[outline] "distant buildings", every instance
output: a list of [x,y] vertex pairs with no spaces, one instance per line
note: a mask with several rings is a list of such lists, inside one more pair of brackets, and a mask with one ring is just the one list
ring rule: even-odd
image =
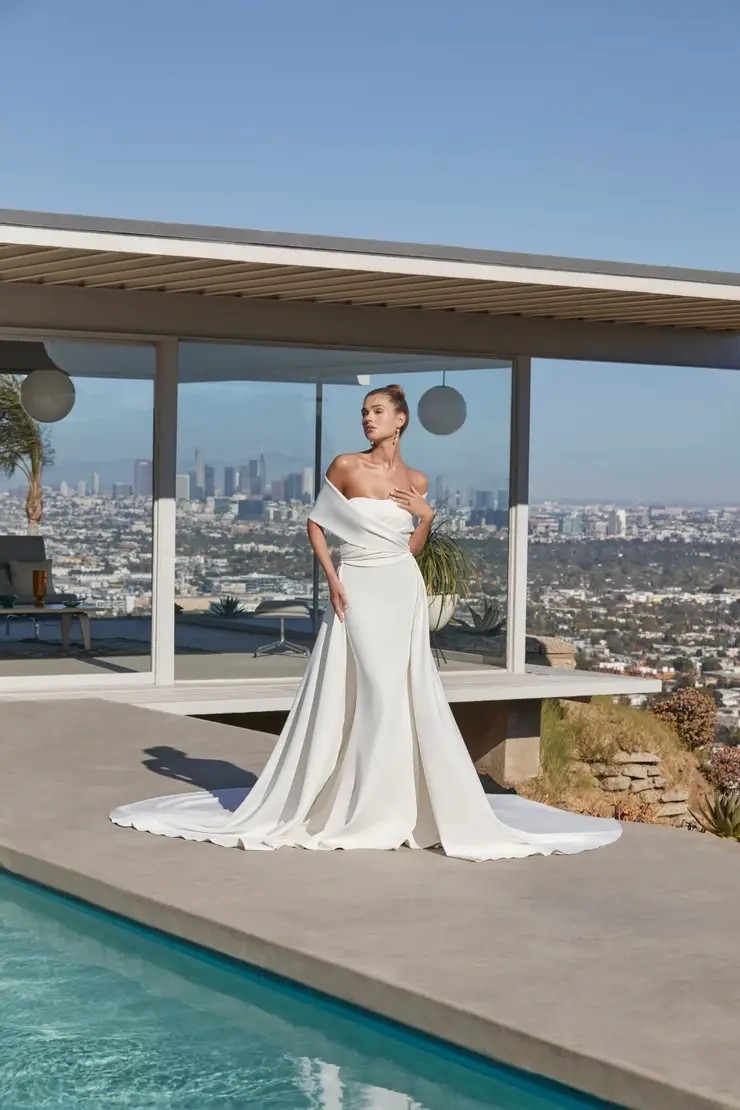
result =
[[223,495],[228,498],[235,495],[238,488],[237,473],[236,468],[230,466],[224,468],[224,476]]
[[607,536],[622,538],[627,535],[627,522],[626,511],[622,509],[612,509],[609,514],[607,525]]
[[145,459],[137,459],[134,465],[134,474],[133,489],[136,496],[145,497],[151,497],[153,488],[152,469],[152,464],[151,460]]
[[314,467],[306,467],[303,471],[303,483],[302,494],[304,497],[313,498],[314,494]]

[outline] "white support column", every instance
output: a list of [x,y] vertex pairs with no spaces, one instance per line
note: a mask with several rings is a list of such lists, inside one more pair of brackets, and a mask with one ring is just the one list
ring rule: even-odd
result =
[[[316,383],[315,402],[314,487],[314,501],[318,496],[322,483],[323,398],[323,382],[319,379]],[[313,614],[312,619],[312,629],[314,636],[318,633],[319,625],[318,617],[320,574],[320,565],[314,553],[312,561],[313,566],[312,597]]]
[[157,342],[154,394],[153,536],[152,662],[155,685],[171,685],[175,678],[175,614],[174,609],[175,587],[176,509],[175,500],[179,342],[174,337]]
[[509,672],[521,673],[525,672],[526,643],[527,571],[531,385],[531,358],[519,356],[513,360],[512,372],[510,443],[508,584],[506,665]]

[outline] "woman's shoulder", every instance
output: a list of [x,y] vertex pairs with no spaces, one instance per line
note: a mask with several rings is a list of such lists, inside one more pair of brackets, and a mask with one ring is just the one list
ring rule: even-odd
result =
[[332,472],[336,474],[346,474],[357,468],[360,456],[358,452],[350,452],[336,455],[327,468],[327,475],[331,475]]
[[342,483],[348,479],[357,469],[359,464],[359,453],[344,453],[336,456],[327,467],[326,476],[336,487],[342,489]]
[[410,485],[420,493],[424,494],[428,491],[429,485],[427,476],[421,471],[410,466],[407,467],[409,474],[409,479]]

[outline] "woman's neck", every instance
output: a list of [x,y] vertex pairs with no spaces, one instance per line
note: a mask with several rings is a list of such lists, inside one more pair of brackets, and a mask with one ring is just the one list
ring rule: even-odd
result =
[[370,449],[368,456],[374,466],[389,471],[401,463],[399,444],[394,446],[392,440],[387,440]]

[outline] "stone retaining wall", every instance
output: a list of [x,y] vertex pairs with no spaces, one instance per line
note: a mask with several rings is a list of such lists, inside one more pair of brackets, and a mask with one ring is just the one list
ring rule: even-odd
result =
[[610,763],[594,762],[583,762],[577,765],[577,769],[591,776],[596,784],[604,791],[618,795],[622,795],[639,804],[648,804],[652,806],[652,816],[658,821],[673,824],[687,824],[693,822],[688,807],[688,791],[680,788],[674,788],[663,775],[660,756],[649,752],[636,753],[619,751],[612,758]]

